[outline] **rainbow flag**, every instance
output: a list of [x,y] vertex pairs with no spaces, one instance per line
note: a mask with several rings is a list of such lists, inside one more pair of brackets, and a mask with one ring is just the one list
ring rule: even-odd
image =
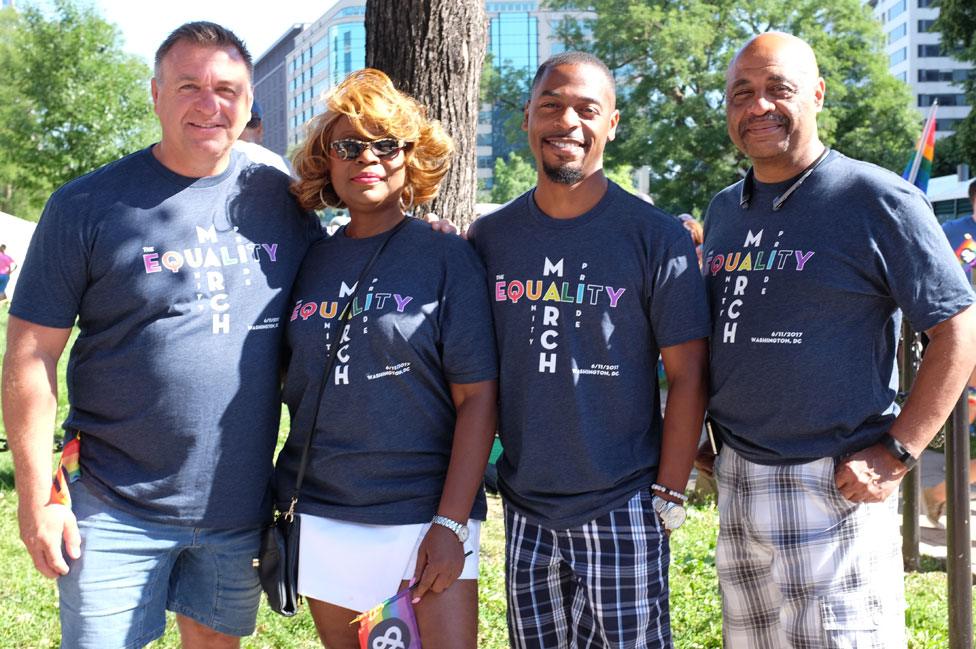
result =
[[420,635],[411,602],[411,590],[407,588],[354,619],[351,623],[359,623],[359,649],[421,649]]
[[80,433],[78,435],[65,442],[58,467],[53,477],[50,502],[60,504],[71,507],[71,499],[68,485],[80,478]]
[[918,187],[923,193],[927,191],[927,187],[931,174],[934,157],[935,134],[936,126],[935,116],[938,102],[934,100],[918,144],[903,173],[903,178]]
[[976,243],[971,235],[967,233],[964,237],[963,241],[955,251],[957,257],[966,268],[973,268],[976,264]]

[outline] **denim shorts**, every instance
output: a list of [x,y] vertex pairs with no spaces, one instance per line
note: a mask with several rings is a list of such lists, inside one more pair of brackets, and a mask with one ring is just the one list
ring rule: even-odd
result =
[[122,511],[93,495],[81,480],[71,484],[72,508],[77,518],[82,541],[80,559],[69,562],[69,574],[58,579],[63,647],[78,647],[103,649],[141,647],[162,635],[165,627],[165,611],[170,610],[227,635],[244,636],[253,633],[261,592],[257,571],[252,565],[260,546],[260,530],[252,528],[223,530],[204,529],[152,522]]

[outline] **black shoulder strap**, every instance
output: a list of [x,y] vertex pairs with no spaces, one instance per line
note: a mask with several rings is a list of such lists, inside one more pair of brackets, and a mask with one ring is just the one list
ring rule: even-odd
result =
[[318,393],[305,442],[297,474],[295,489],[286,516],[293,516],[307,467],[314,432],[320,409],[323,392],[336,361],[340,339],[349,319],[349,310],[360,291],[362,283],[369,271],[391,240],[406,224],[410,217],[406,217],[393,228],[366,264],[360,274],[352,294],[338,315],[340,326],[336,340],[331,344],[319,387]]

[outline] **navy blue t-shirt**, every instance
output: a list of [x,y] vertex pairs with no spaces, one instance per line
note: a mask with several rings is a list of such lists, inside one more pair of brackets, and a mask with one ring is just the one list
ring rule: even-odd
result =
[[764,464],[789,464],[845,455],[874,444],[889,429],[898,411],[895,402],[898,385],[896,354],[902,309],[916,330],[923,331],[951,317],[975,300],[923,194],[893,173],[833,151],[777,212],[772,209],[773,200],[787,190],[794,180],[773,184],[757,183],[747,208],[740,206],[742,180],[715,196],[706,214],[703,270],[710,298],[714,328],[711,340],[710,415],[722,426],[728,444],[748,460]]
[[[972,215],[962,217],[946,222],[942,224],[943,231],[950,244],[952,250],[957,251],[965,239],[967,233],[972,238],[976,238],[976,223]],[[965,260],[968,266],[972,261],[971,257]]]
[[[449,385],[495,380],[497,365],[484,269],[468,243],[458,237],[435,232],[427,224],[410,218],[378,256],[352,306],[346,335],[337,316],[348,301],[363,268],[390,232],[358,240],[345,236],[345,229],[311,247],[295,284],[286,335],[291,354],[283,395],[292,416],[291,434],[277,461],[276,493],[280,506],[286,506],[294,492],[299,462],[317,400],[330,344],[340,344],[335,366],[323,390],[309,462],[298,505],[301,512],[367,524],[397,525],[428,522],[438,509],[452,450],[456,414]],[[484,520],[487,504],[482,490],[476,500],[470,517]]]
[[504,449],[498,465],[500,489],[508,504],[527,517],[553,529],[579,526],[628,501],[640,489],[652,484],[659,462],[662,426],[656,364],[660,349],[707,336],[710,328],[704,289],[692,240],[678,220],[612,184],[595,208],[572,219],[553,219],[537,208],[532,190],[497,211],[476,221],[468,235],[487,266],[500,360],[500,433]]
[[208,528],[259,526],[270,514],[270,480],[280,412],[280,351],[289,291],[306,250],[321,234],[317,219],[300,209],[288,190],[289,177],[269,167],[250,164],[235,152],[227,169],[218,176],[194,179],[172,173],[146,148],[67,184],[51,196],[33,236],[10,313],[40,326],[68,328],[78,321],[80,333],[70,353],[67,375],[70,409],[64,428],[81,430],[81,477],[97,496],[148,520]]

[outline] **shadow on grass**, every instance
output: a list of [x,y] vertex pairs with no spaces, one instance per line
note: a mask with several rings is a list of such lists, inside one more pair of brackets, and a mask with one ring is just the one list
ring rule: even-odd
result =
[[[934,557],[923,555],[920,558],[919,573],[939,572],[944,573],[947,571],[947,560],[943,557]],[[976,557],[976,542],[972,543],[973,549],[973,556]],[[976,586],[976,575],[973,578],[973,585]]]
[[14,472],[12,466],[0,466],[0,489],[4,490],[13,489],[14,487]]

